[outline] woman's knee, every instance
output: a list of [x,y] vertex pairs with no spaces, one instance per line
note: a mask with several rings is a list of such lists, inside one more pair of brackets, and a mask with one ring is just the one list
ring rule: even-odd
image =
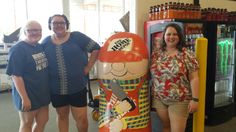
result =
[[48,109],[40,109],[38,113],[37,114],[36,119],[35,119],[37,124],[46,124],[49,120],[49,116]]
[[75,117],[78,119],[74,119],[80,122],[82,122],[86,124],[88,124],[88,121],[87,114],[80,114],[82,115]]
[[63,120],[68,120],[69,118],[69,114],[65,114],[62,113],[58,114],[58,119]]
[[34,119],[34,115],[35,117],[34,113],[30,112],[20,112],[19,114],[20,118],[20,122],[21,126],[27,127],[31,127],[33,123]]
[[25,127],[31,127],[33,123],[33,121],[26,120],[22,121],[24,120],[21,120],[21,125]]
[[61,107],[63,108],[58,108],[56,109],[57,113],[59,119],[64,120],[70,119],[69,118],[69,107]]
[[37,119],[37,123],[44,124],[46,124],[49,120],[49,116],[43,116],[44,118],[41,117],[40,119]]

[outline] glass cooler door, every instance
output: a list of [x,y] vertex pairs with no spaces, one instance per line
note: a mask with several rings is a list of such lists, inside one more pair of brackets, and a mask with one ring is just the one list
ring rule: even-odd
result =
[[233,80],[234,72],[234,36],[230,33],[226,31],[229,27],[225,26],[227,25],[221,24],[223,25],[218,25],[217,29],[218,28],[216,54],[216,68],[215,87],[214,108],[225,106],[230,104],[233,103],[233,92],[234,78]]

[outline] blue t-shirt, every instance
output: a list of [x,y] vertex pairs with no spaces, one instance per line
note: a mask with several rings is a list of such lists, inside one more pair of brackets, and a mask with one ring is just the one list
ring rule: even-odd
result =
[[51,36],[46,37],[43,41],[42,44],[44,48],[49,63],[50,85],[51,93],[54,94],[63,95],[72,94],[80,91],[84,89],[86,86],[88,79],[88,78],[84,73],[84,69],[88,62],[88,53],[93,51],[94,50],[99,50],[100,46],[94,41],[86,35],[79,32],[71,32],[70,35],[69,39],[64,43],[59,45],[54,44],[51,38]]
[[[14,46],[10,49],[9,54],[9,58],[6,73],[11,76],[12,75],[21,76],[23,79],[26,91],[28,96],[31,101],[32,106],[31,110],[34,110],[46,105],[50,104],[50,94],[49,85],[48,80],[49,82],[48,69],[48,63],[46,57],[46,56],[43,50],[42,45],[37,44],[33,46],[33,45],[28,44],[24,41],[20,41]],[[13,100],[17,109],[21,111],[22,109],[22,101],[20,96],[14,84],[13,84],[12,88]]]

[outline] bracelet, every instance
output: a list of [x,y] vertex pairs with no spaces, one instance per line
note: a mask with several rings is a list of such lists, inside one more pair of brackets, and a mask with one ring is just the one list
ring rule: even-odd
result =
[[199,102],[199,99],[198,98],[194,98],[194,97],[191,99],[195,102]]

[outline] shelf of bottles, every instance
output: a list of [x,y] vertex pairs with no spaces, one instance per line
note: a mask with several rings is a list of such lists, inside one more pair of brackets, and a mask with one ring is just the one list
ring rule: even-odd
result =
[[201,9],[201,13],[202,19],[206,20],[207,21],[228,21],[229,17],[228,19],[230,13],[226,10],[228,9],[216,8],[212,8],[208,7],[210,8],[205,8]]
[[210,7],[206,8],[201,8],[200,5],[195,5],[191,3],[190,3],[170,2],[151,6],[150,5],[149,12],[149,21],[167,19],[195,19],[207,21],[219,21],[236,22],[236,11],[229,12],[227,9],[223,8],[214,8]]
[[201,17],[200,7],[199,5],[195,5],[187,3],[173,2],[168,2],[170,3],[166,3],[158,5],[151,6],[149,10],[149,20],[153,20],[170,19],[200,19]]
[[202,31],[203,25],[204,24],[198,23],[186,23],[184,26],[185,37],[185,41],[188,49],[193,50],[191,51],[195,52],[195,40],[198,38],[203,37]]

